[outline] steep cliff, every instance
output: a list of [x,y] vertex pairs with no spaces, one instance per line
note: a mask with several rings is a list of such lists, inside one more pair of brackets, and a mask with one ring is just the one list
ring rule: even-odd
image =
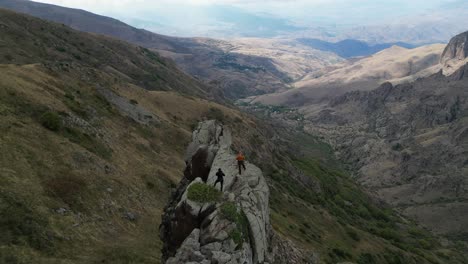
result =
[[[239,176],[234,153],[231,148],[232,140],[230,131],[213,120],[201,122],[193,133],[193,140],[187,149],[186,160],[187,167],[184,173],[184,177],[177,189],[173,194],[162,218],[161,233],[161,238],[164,243],[163,258],[166,263],[275,263],[275,252],[280,253],[285,257],[289,256],[291,263],[303,263],[303,259],[298,251],[274,234],[271,228],[269,216],[269,189],[262,172],[256,165],[246,162],[246,170]],[[213,187],[218,169],[222,169],[225,174],[223,191],[218,191],[220,185]]]
[[468,32],[464,32],[452,38],[449,43],[446,47],[441,57],[441,63],[443,67],[444,74],[449,75],[453,73],[461,67],[468,62]]

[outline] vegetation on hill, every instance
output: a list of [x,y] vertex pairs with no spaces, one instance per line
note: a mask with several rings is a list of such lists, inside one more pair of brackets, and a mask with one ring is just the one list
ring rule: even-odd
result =
[[[398,217],[395,213],[377,205],[358,188],[334,160],[328,147],[317,139],[299,136],[270,126],[236,110],[197,97],[206,97],[210,89],[181,73],[171,63],[144,49],[111,39],[77,32],[64,26],[5,11],[0,11],[0,127],[0,216],[0,263],[159,263],[162,244],[158,239],[160,216],[172,189],[180,179],[185,165],[182,158],[194,124],[204,118],[217,118],[232,129],[236,148],[245,150],[248,159],[263,164],[271,189],[272,223],[276,231],[305,248],[318,253],[325,264],[340,260],[354,260],[360,263],[406,263],[442,263],[446,260],[462,263],[456,251],[441,247],[433,236]],[[231,234],[241,244],[244,232],[242,212],[236,212],[226,203],[224,215],[239,222],[239,232]],[[148,79],[148,74],[160,76],[157,80]]]
[[74,72],[80,75],[77,79],[83,81],[91,81],[97,76],[97,71],[112,77],[115,82],[135,84],[149,90],[175,91],[204,98],[221,99],[220,94],[211,88],[199,82],[178,70],[173,62],[163,58],[148,49],[136,46],[107,37],[79,32],[64,25],[48,22],[28,16],[1,9],[1,22],[0,31],[2,38],[0,53],[0,63],[7,64],[27,64],[40,63],[50,70],[59,70],[65,72]]
[[[271,157],[266,158],[259,154],[259,148],[248,150],[246,156],[255,157],[256,164],[262,164],[262,168],[268,178],[271,191],[270,199],[272,227],[283,236],[291,239],[299,246],[319,254],[319,259],[324,263],[335,263],[349,261],[357,263],[463,263],[467,262],[466,245],[452,243],[448,246],[442,246],[442,240],[412,221],[401,216],[387,205],[364,192],[359,185],[355,183],[346,170],[335,158],[331,147],[317,138],[304,133],[300,128],[294,132],[290,127],[284,128],[279,124],[275,124],[276,140],[265,143],[275,146]],[[266,132],[256,138],[274,138]],[[261,131],[270,131],[267,126]]]
[[[1,10],[0,14],[1,48],[0,65],[0,160],[0,263],[159,263],[161,242],[157,239],[161,213],[173,186],[179,181],[184,165],[182,158],[194,124],[215,112],[226,121],[241,119],[241,114],[225,107],[193,96],[208,97],[209,88],[195,81],[172,66],[172,62],[161,59],[157,55],[144,49],[111,39],[78,32],[64,26]],[[143,109],[151,115],[150,122],[142,122],[138,115]],[[163,77],[155,82],[145,82],[145,73]]]

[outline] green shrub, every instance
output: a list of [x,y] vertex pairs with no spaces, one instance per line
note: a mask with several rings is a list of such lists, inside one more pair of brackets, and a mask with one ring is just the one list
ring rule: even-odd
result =
[[376,234],[383,238],[396,242],[401,242],[402,240],[398,232],[395,231],[389,228],[384,228],[382,229],[378,229],[376,230]]
[[73,57],[78,60],[82,60],[82,57],[81,56],[77,54],[73,54]]
[[335,261],[337,262],[343,260],[348,260],[352,258],[352,257],[351,253],[347,250],[343,248],[332,248],[329,252],[329,256]]
[[427,239],[419,239],[418,242],[419,246],[424,249],[428,249],[428,250],[433,248],[434,246],[432,242]]
[[40,123],[46,128],[52,131],[59,131],[62,125],[62,121],[60,116],[56,113],[51,111],[49,111],[45,113],[40,117]]
[[206,116],[208,119],[212,119],[220,121],[224,121],[226,117],[225,116],[223,112],[219,108],[211,107],[206,114]]
[[239,213],[238,212],[237,206],[234,203],[230,202],[225,202],[221,207],[221,213],[224,218],[232,222],[236,222],[238,218]]
[[229,234],[229,237],[234,241],[238,248],[242,247],[244,240],[243,234],[238,230],[240,229],[234,229],[236,230],[232,230]]
[[357,263],[360,264],[371,264],[376,263],[376,261],[372,254],[368,253],[362,253],[364,254],[360,254],[357,260]]
[[152,261],[145,258],[145,256],[140,253],[136,252],[132,249],[123,247],[118,247],[120,248],[114,248],[106,252],[105,253],[105,257],[103,257],[103,260],[99,262],[101,263],[118,264],[136,264],[149,263],[153,263]]
[[105,159],[110,159],[112,156],[112,150],[107,145],[96,138],[96,135],[91,135],[84,133],[77,129],[69,127],[66,127],[63,132],[63,136],[69,139],[70,141],[83,147],[89,151]]
[[360,237],[358,233],[352,228],[351,227],[347,227],[346,230],[346,232],[349,236],[350,237],[355,241],[360,241]]
[[75,101],[75,96],[71,93],[70,92],[66,92],[65,94],[65,98],[66,98],[73,101],[74,99]]
[[66,48],[59,46],[55,48],[57,51],[62,52],[66,52]]
[[242,210],[238,210],[237,206],[232,202],[227,202],[222,205],[220,209],[222,217],[236,224],[236,229],[230,232],[229,237],[236,243],[238,248],[242,247],[244,241],[248,241],[249,237],[249,225],[248,220],[245,214]]
[[87,183],[81,178],[71,175],[67,176],[62,176],[53,178],[48,180],[44,182],[44,188],[48,195],[55,198],[59,199],[71,207],[72,209],[79,210],[83,209],[80,203],[80,198],[81,194],[85,191]]
[[4,245],[22,245],[26,244],[35,249],[43,252],[50,253],[53,248],[53,245],[51,240],[47,234],[50,233],[48,226],[49,225],[47,217],[41,213],[29,202],[9,192],[0,192],[0,247]]
[[221,196],[221,192],[216,189],[213,187],[203,183],[194,183],[189,187],[188,192],[188,199],[200,203],[204,203],[215,202],[219,200]]

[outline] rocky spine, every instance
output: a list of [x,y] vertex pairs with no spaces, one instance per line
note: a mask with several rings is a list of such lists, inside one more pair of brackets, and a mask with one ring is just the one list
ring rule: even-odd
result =
[[[162,218],[161,230],[161,238],[164,242],[163,259],[164,263],[243,263],[268,263],[270,241],[272,236],[269,217],[269,189],[261,170],[251,163],[246,163],[247,170],[239,176],[234,153],[231,148],[231,132],[215,121],[206,121],[200,123],[193,133],[193,140],[187,150],[184,177],[177,189],[175,190]],[[226,175],[224,181],[224,191],[216,200],[199,202],[188,199],[191,188],[198,184],[202,185],[211,190],[216,178],[215,174],[220,167]]]

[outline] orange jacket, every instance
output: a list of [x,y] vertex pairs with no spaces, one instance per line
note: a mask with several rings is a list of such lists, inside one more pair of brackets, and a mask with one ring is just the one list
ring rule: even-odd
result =
[[245,156],[240,154],[236,157],[237,162],[238,161],[244,161],[245,160]]

